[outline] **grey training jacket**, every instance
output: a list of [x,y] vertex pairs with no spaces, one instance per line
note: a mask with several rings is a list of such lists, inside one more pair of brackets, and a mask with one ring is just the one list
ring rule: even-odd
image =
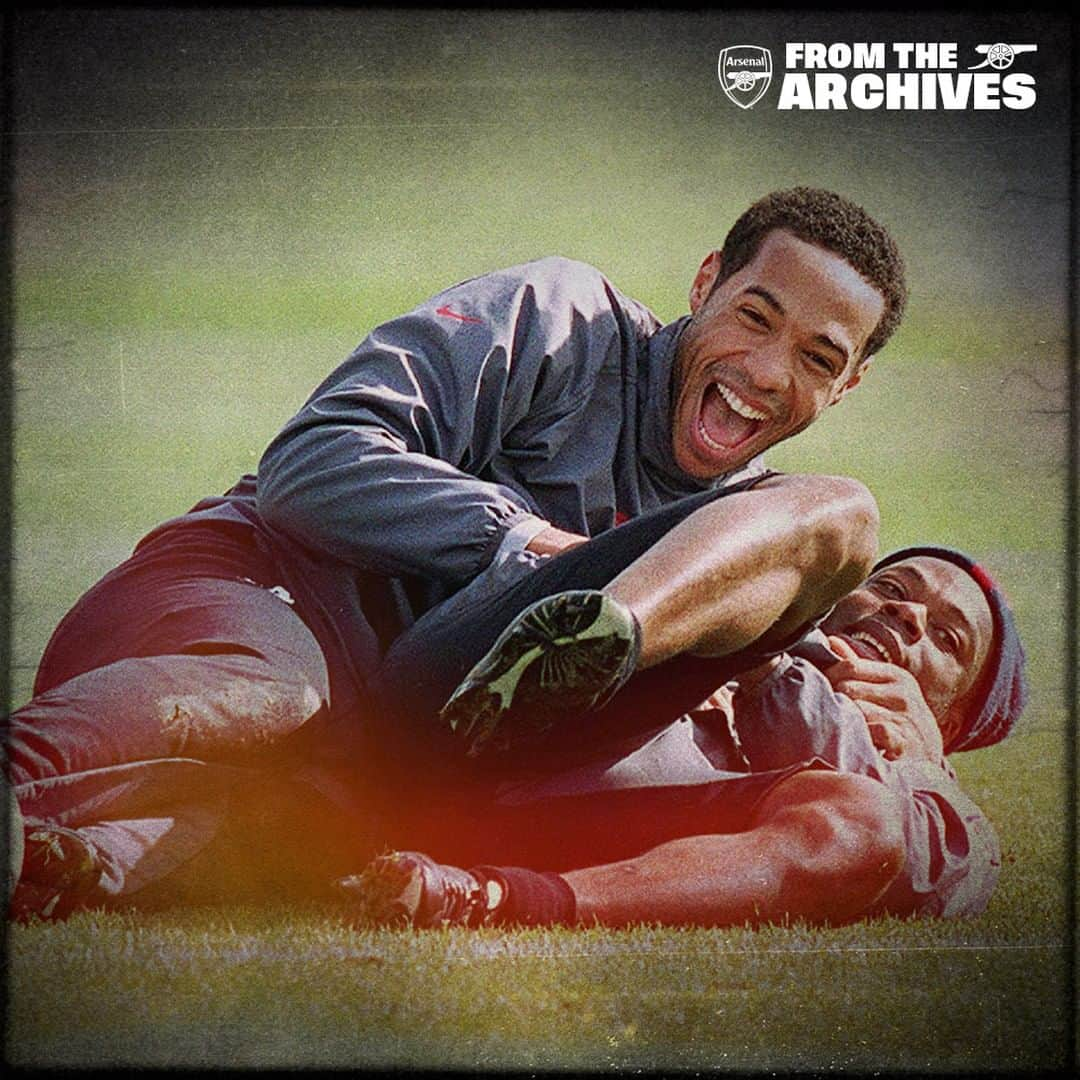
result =
[[191,512],[154,530],[196,525],[252,529],[283,585],[328,655],[335,708],[363,709],[366,679],[391,641],[421,614],[488,568],[497,555],[529,572],[529,559],[512,559],[546,523],[589,536],[679,497],[764,471],[760,458],[727,477],[704,483],[680,471],[673,458],[670,439],[670,394],[675,345],[687,317],[663,326],[647,308],[620,293],[598,270],[579,262],[552,257],[463,281],[373,330],[344,362],[324,380],[266,449],[255,477],[244,477],[228,494],[201,501]]
[[267,523],[318,550],[359,567],[390,575],[418,575],[456,588],[482,571],[511,532],[522,547],[547,522],[576,533],[595,535],[627,517],[711,485],[688,476],[676,467],[670,448],[669,401],[674,345],[685,319],[662,328],[652,312],[618,292],[598,271],[577,261],[551,257],[462,282],[373,331],[346,361],[326,379],[265,452],[258,470],[258,510]]

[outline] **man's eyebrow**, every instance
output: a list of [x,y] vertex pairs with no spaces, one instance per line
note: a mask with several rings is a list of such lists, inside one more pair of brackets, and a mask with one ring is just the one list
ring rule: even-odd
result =
[[846,363],[849,356],[848,349],[827,336],[823,334],[817,334],[813,339],[815,342],[835,351],[842,356]]
[[942,603],[943,613],[952,629],[958,634],[965,664],[970,663],[974,655],[975,639],[975,630],[962,610],[950,603]]
[[[975,632],[974,627],[963,610],[951,602],[942,599],[938,596],[937,613],[945,618],[949,626],[960,635],[962,649],[965,654],[965,662],[970,662],[974,648]],[[896,571],[902,576],[909,576],[917,580],[924,590],[931,591],[928,582],[921,570],[911,566],[896,567]]]
[[[777,297],[764,287],[757,285],[750,285],[745,288],[746,293],[758,296],[779,315],[783,316],[787,313],[784,307]],[[849,352],[848,348],[838,343],[823,333],[814,336],[813,341],[838,353],[846,363],[849,357]]]
[[775,310],[777,314],[782,315],[786,313],[784,307],[780,302],[773,294],[763,287],[756,285],[751,285],[746,288],[745,292],[751,294],[756,295],[763,299],[769,306]]

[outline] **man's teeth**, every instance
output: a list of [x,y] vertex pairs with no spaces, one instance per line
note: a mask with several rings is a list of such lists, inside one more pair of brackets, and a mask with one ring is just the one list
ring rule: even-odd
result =
[[706,429],[703,421],[699,417],[698,426],[698,432],[705,444],[714,451],[721,452],[727,450],[724,446],[710,437]]
[[891,659],[884,647],[874,638],[865,632],[857,631],[849,635],[854,639],[866,643],[876,652],[880,655],[883,661],[891,663]]
[[739,415],[750,420],[761,421],[768,419],[767,414],[750,406],[739,397],[732,390],[718,382],[714,384],[719,394],[731,409]]

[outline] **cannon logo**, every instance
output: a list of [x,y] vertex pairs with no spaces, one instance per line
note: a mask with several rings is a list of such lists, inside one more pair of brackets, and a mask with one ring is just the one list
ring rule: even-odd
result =
[[766,48],[753,45],[737,45],[725,48],[719,53],[718,75],[724,93],[734,104],[744,109],[751,108],[765,93],[771,83],[773,70],[771,52]]
[[1021,44],[1011,45],[1007,43],[999,42],[992,44],[981,44],[975,46],[975,51],[985,57],[982,62],[971,67],[966,70],[977,70],[988,65],[997,70],[1006,70],[1010,68],[1017,54],[1037,51],[1037,44]]

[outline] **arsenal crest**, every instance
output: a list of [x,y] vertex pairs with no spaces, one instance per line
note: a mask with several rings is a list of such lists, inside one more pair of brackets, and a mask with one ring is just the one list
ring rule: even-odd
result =
[[772,80],[772,61],[770,49],[752,45],[738,45],[725,48],[719,53],[718,73],[720,82],[725,94],[734,104],[745,109],[752,107],[765,93]]

